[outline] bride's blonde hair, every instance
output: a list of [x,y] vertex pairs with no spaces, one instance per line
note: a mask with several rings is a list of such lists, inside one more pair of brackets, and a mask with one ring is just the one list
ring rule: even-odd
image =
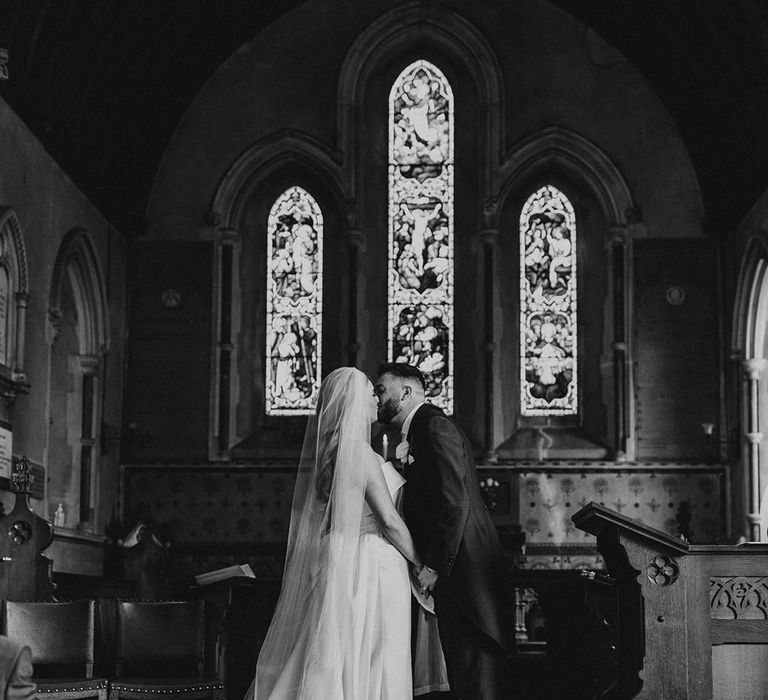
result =
[[318,499],[325,502],[329,499],[333,480],[339,445],[339,434],[348,412],[354,410],[359,398],[357,394],[367,383],[367,377],[360,371],[354,368],[342,367],[331,372],[321,384],[316,412],[317,418],[317,434],[315,491]]

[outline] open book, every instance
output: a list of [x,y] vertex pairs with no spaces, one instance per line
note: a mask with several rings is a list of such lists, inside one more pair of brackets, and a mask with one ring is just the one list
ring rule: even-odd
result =
[[244,564],[231,566],[198,575],[194,577],[196,583],[201,586],[214,583],[231,578],[238,577],[243,577],[256,578],[249,564]]

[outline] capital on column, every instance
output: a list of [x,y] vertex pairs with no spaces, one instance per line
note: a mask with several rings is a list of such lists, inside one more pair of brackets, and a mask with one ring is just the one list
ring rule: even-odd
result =
[[627,241],[627,227],[624,225],[613,225],[608,228],[608,239],[612,245],[626,245]]
[[481,228],[477,235],[480,240],[485,246],[489,246],[491,247],[495,246],[497,240],[499,235],[499,231],[498,228],[493,227]]
[[758,380],[760,374],[766,366],[766,360],[761,358],[749,358],[742,361],[742,367],[750,380]]
[[348,229],[346,232],[347,243],[350,249],[357,250],[364,249],[365,237],[362,231],[358,229]]

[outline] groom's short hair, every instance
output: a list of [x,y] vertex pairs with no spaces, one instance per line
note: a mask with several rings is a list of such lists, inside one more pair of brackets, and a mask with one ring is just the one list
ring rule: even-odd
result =
[[378,371],[378,375],[381,376],[387,373],[405,379],[415,379],[420,385],[422,389],[426,389],[426,383],[423,374],[416,366],[400,362],[392,362],[381,365]]

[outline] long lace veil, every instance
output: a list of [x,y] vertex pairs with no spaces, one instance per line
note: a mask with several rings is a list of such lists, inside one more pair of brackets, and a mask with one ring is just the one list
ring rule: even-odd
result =
[[350,614],[358,552],[359,532],[364,503],[366,460],[376,459],[370,448],[370,387],[366,375],[354,368],[344,367],[331,372],[321,386],[316,414],[309,417],[295,486],[282,587],[274,616],[258,659],[254,684],[246,697],[264,700],[270,697],[286,664],[300,665],[291,676],[297,679],[295,698],[341,697],[344,645],[352,643]]

